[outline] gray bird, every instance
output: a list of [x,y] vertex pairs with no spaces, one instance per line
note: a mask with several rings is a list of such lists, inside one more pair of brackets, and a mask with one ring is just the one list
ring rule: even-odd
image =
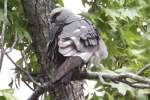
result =
[[[80,16],[73,13],[67,9],[63,8],[56,8],[53,10],[52,11],[50,15],[52,24],[55,31],[51,31],[51,32],[49,35],[49,41],[50,39],[49,46],[57,37],[58,52],[63,56],[67,58],[72,57],[79,57],[82,59],[83,63],[82,65],[87,64],[85,65],[94,64],[98,64],[100,60],[107,58],[108,55],[107,48],[104,42],[101,37],[99,37],[98,33],[96,30],[95,26],[88,20]],[[63,72],[60,76],[59,73],[55,75],[56,77],[55,81],[59,80],[68,72]],[[64,68],[61,67],[57,70],[60,71],[64,69]],[[72,66],[67,66],[70,67]]]

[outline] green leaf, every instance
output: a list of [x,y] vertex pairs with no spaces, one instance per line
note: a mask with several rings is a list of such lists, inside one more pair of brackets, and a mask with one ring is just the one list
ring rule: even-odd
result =
[[55,4],[60,4],[58,5],[64,6],[63,0],[54,0]]
[[6,98],[3,100],[18,100],[13,96],[14,90],[12,89],[3,89],[5,90],[0,90],[1,95],[2,93],[2,98]]
[[7,99],[3,96],[0,96],[0,100],[5,100]]
[[136,96],[137,100],[149,100],[148,96],[143,94],[137,94]]
[[92,95],[94,96],[90,99],[93,100],[99,100],[99,97],[95,95]]
[[104,95],[104,100],[115,100],[115,98],[114,98],[112,94],[111,96],[111,93],[106,92],[105,97]]
[[17,65],[22,66],[23,66],[23,58],[20,58],[16,63]]
[[125,95],[127,92],[128,91],[130,91],[133,97],[134,95],[134,89],[131,87],[123,83],[119,82],[118,84],[113,83],[109,84],[113,87],[111,88],[116,88],[120,94],[122,94],[124,97]]

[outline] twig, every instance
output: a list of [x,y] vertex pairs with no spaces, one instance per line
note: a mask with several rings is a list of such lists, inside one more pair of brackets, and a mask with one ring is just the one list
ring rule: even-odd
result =
[[0,40],[0,72],[1,70],[3,59],[4,53],[3,52],[3,48],[2,50],[3,46],[1,41],[1,37]]
[[140,69],[138,70],[137,74],[140,75],[144,73],[144,71],[145,71],[150,68],[150,63],[145,65]]
[[23,81],[25,85],[26,84],[33,92],[35,90],[25,81]]
[[7,0],[4,0],[4,16],[2,28],[2,31],[0,35],[0,70],[1,70],[3,59],[4,53],[3,52],[4,38],[6,28],[7,20]]
[[52,90],[54,87],[53,83],[52,85],[51,82],[47,82],[42,86],[44,87],[38,87],[30,97],[28,100],[38,100],[39,96],[43,94],[45,92],[49,90]]
[[6,53],[10,53],[12,51],[16,44],[18,39],[17,37],[17,33],[15,33],[15,39],[12,45],[7,52],[7,48],[5,51]]
[[43,87],[42,86],[38,84],[38,82],[33,79],[29,72],[29,67],[27,62],[27,58],[25,52],[23,50],[21,53],[23,57],[25,63],[25,67],[26,71],[25,70],[26,74],[33,83],[39,87]]
[[19,66],[18,66],[8,54],[9,53],[5,53],[5,54],[7,57],[12,63],[12,65],[13,63],[15,67],[24,73],[27,73]]
[[37,83],[32,77],[29,73],[16,64],[13,60],[8,54],[9,53],[5,53],[5,54],[8,58],[16,67],[18,69],[24,73],[26,74],[24,75],[27,75],[31,81],[39,87],[43,87]]

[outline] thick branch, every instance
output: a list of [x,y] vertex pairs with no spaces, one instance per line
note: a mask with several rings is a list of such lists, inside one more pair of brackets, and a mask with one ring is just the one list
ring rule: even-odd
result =
[[[67,74],[76,68],[81,67],[83,62],[82,63],[82,59],[79,57],[75,56],[73,57],[67,58],[64,62],[57,70],[54,75],[53,82],[57,82],[58,81],[62,78]],[[71,76],[70,77],[71,79]]]
[[50,73],[52,73],[50,69],[49,70],[50,64],[47,62],[50,62],[47,56],[47,52],[45,50],[47,42],[49,30],[51,23],[50,24],[50,19],[48,15],[50,13],[51,9],[51,0],[21,0],[22,2],[23,7],[24,11],[25,14],[28,19],[28,28],[30,35],[31,33],[32,43],[33,51],[34,51],[38,59],[38,62],[41,66],[42,71],[45,75],[46,78],[48,75],[50,79],[51,77]]
[[[45,83],[50,81],[54,78],[52,77],[54,73],[57,69],[60,64],[62,64],[64,60],[63,60],[61,55],[60,54],[56,54],[56,49],[52,48],[50,49],[51,53],[49,58],[46,51],[46,49],[45,51],[48,38],[47,37],[49,32],[51,28],[51,20],[49,16],[50,12],[54,5],[52,5],[53,0],[22,0],[22,4],[24,9],[24,12],[28,20],[28,29],[32,39],[32,45],[34,49],[34,51],[38,59],[38,63],[41,65],[41,69],[42,69],[41,73],[44,74],[44,77],[42,77],[42,81],[43,79]],[[60,84],[53,89],[51,90],[50,88],[48,91],[52,98],[52,99],[57,100],[84,100],[83,97],[84,97],[83,93],[82,89],[83,90],[82,82],[78,82],[78,81],[73,84],[64,85]],[[50,62],[50,57],[54,60],[52,60]],[[54,55],[56,56],[53,56]]]
[[35,90],[34,92],[28,100],[38,100],[39,96],[41,95],[45,92],[50,90],[54,88],[54,87],[50,82],[46,82],[43,86],[44,87],[40,87],[36,89]]

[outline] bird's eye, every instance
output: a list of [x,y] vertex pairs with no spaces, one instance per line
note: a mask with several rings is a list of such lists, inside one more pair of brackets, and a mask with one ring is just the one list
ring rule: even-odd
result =
[[56,13],[51,19],[51,23],[52,23],[56,22],[56,18],[60,15],[60,13]]

